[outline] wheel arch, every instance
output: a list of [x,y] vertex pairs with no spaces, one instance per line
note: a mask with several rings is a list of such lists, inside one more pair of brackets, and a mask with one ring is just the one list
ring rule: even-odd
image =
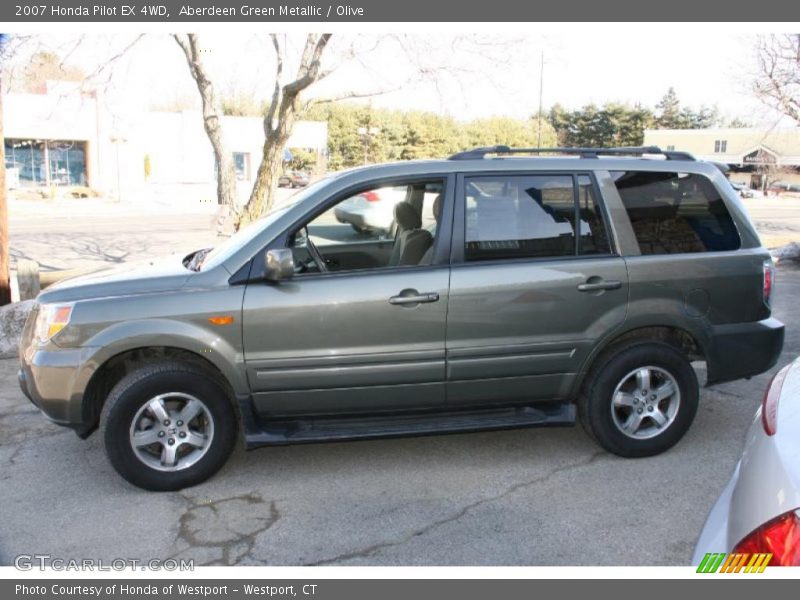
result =
[[82,405],[83,421],[88,425],[81,437],[87,437],[98,427],[101,413],[106,400],[113,387],[125,376],[143,365],[168,360],[176,361],[197,366],[223,387],[240,423],[241,419],[240,408],[236,398],[236,391],[229,379],[213,361],[191,350],[174,346],[141,346],[119,352],[105,359],[94,371],[89,379],[83,394]]
[[624,331],[618,331],[596,347],[586,359],[573,385],[572,397],[577,397],[593,367],[606,357],[628,346],[645,341],[666,343],[686,355],[689,361],[707,361],[707,345],[701,341],[702,337],[686,328],[670,324],[633,327]]

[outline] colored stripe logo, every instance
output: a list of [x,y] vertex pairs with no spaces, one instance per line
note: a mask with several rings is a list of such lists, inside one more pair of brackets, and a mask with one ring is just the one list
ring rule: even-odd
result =
[[756,553],[752,554],[746,553],[707,553],[697,568],[697,573],[763,573],[773,557],[773,553]]

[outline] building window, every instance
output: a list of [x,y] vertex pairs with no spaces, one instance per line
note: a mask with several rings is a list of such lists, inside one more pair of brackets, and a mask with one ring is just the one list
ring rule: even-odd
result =
[[250,153],[240,152],[233,152],[233,159],[237,180],[244,181],[250,181]]
[[667,147],[667,151],[673,151],[675,150],[675,146],[673,145],[668,145]]
[[714,153],[725,153],[727,150],[727,140],[716,140],[714,143]]
[[5,149],[5,164],[8,188],[57,185],[59,186],[86,185],[86,143],[82,141],[66,140],[52,140],[6,139],[4,143]]

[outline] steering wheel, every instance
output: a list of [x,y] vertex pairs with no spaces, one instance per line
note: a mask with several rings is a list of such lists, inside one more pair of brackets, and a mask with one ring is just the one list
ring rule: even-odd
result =
[[328,268],[322,256],[316,246],[311,240],[309,233],[308,233],[307,229],[305,230],[306,236],[305,243],[311,257],[317,266],[320,272],[328,272]]

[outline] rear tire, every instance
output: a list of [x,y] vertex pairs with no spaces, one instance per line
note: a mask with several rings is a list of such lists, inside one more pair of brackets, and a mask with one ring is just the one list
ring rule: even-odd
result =
[[227,460],[235,445],[237,430],[237,418],[227,393],[221,385],[198,367],[180,362],[164,362],[145,365],[122,378],[111,391],[101,413],[101,430],[107,455],[112,465],[121,476],[134,485],[152,491],[174,491],[201,483],[219,470]]
[[623,457],[644,457],[659,454],[674,446],[686,433],[694,419],[698,407],[699,389],[696,374],[686,357],[671,345],[653,342],[643,342],[621,348],[600,358],[589,373],[578,401],[579,416],[584,429],[604,449]]

